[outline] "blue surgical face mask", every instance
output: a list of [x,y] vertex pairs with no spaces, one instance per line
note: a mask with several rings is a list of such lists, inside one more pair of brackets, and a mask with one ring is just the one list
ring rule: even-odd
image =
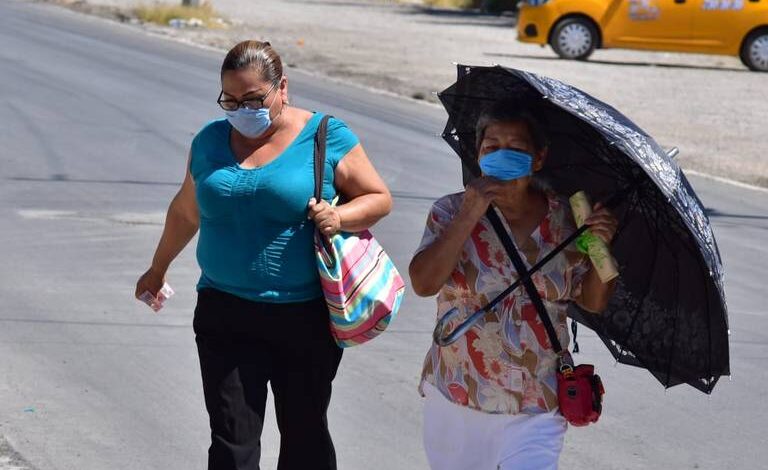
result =
[[269,112],[269,108],[262,108],[253,110],[241,107],[235,111],[226,111],[225,113],[228,121],[239,133],[248,138],[257,138],[263,134],[271,126],[272,122]]
[[518,150],[506,149],[500,149],[482,156],[479,161],[479,165],[484,175],[496,178],[503,181],[510,181],[532,175],[532,167],[533,159],[530,154]]

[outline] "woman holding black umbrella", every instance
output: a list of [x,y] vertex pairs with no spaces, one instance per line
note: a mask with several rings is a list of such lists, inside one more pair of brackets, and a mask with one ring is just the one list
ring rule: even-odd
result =
[[[420,388],[426,399],[424,411],[424,443],[430,465],[436,469],[556,469],[567,423],[558,411],[555,371],[558,360],[535,308],[523,289],[518,289],[484,317],[458,341],[444,348],[433,344],[425,360]],[[576,230],[568,202],[551,191],[536,176],[547,158],[547,141],[536,118],[518,102],[501,101],[492,105],[480,115],[476,127],[477,156],[482,175],[470,183],[464,192],[443,197],[433,205],[421,245],[409,266],[413,290],[420,296],[438,295],[438,318],[455,307],[468,314],[484,306],[517,278],[517,272],[485,214],[491,205],[499,213],[523,260],[532,265]],[[613,282],[603,284],[584,254],[570,246],[532,277],[563,346],[567,348],[566,308],[572,300],[586,310],[597,313],[605,308],[612,293]],[[598,204],[587,221],[592,234],[610,244],[617,228],[616,217]]]

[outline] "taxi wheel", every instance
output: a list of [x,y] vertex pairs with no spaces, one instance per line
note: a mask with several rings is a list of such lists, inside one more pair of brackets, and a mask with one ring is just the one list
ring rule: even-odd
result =
[[764,29],[755,31],[748,35],[743,44],[740,56],[742,61],[750,70],[764,72],[768,72],[768,29]]
[[598,33],[595,27],[589,20],[581,18],[567,18],[557,23],[553,30],[550,40],[550,44],[554,51],[563,59],[578,60],[586,60],[596,48],[598,43]]

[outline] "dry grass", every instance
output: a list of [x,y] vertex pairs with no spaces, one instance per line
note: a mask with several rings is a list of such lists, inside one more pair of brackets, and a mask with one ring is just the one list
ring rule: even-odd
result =
[[210,2],[205,2],[196,7],[188,6],[183,6],[180,4],[165,4],[159,3],[150,5],[142,4],[134,8],[134,12],[137,18],[144,22],[153,23],[167,26],[170,20],[175,19],[187,20],[198,19],[202,22],[204,27],[211,28],[219,28],[223,27],[222,16],[216,12]]

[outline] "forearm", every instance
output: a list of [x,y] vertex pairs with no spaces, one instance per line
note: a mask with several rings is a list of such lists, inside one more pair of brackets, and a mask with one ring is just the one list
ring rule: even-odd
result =
[[414,257],[409,267],[409,271],[412,287],[417,295],[426,297],[436,294],[449,278],[459,262],[464,244],[470,236],[477,221],[463,217],[457,217],[448,225],[443,233],[427,248]]
[[347,232],[358,232],[367,229],[371,227],[391,211],[392,203],[391,197],[389,193],[373,193],[359,196],[348,202],[337,207],[336,209],[341,221],[341,230]]
[[607,283],[603,283],[594,267],[591,267],[585,276],[582,281],[582,291],[577,303],[584,309],[593,313],[601,313],[606,308],[615,288],[615,279]]
[[158,272],[165,273],[172,262],[195,235],[199,227],[199,220],[193,220],[185,216],[182,212],[175,210],[174,203],[172,203],[167,213],[164,229],[153,258],[152,263],[152,268]]

